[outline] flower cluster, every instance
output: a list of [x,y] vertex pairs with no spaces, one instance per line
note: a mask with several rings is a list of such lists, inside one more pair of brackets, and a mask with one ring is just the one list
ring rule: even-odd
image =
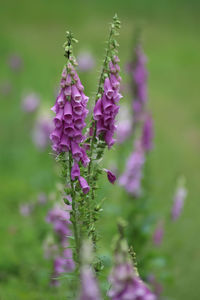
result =
[[56,253],[54,256],[52,283],[54,285],[58,285],[59,283],[56,279],[60,274],[71,271],[75,268],[74,262],[72,256],[72,252],[70,248],[67,247],[69,247],[68,238],[71,234],[71,229],[70,231],[69,225],[71,224],[70,219],[70,214],[71,206],[69,205],[68,204],[66,208],[64,208],[58,205],[57,205],[51,210],[50,210],[47,216],[46,220],[53,225],[53,228],[56,234],[59,239],[59,245],[61,249],[60,253]]
[[133,300],[156,300],[156,296],[152,293],[145,283],[141,280],[138,274],[136,269],[133,267],[132,262],[129,256],[128,250],[128,246],[126,242],[122,236],[121,236],[117,242],[115,253],[115,264],[112,270],[110,275],[109,280],[111,287],[107,295],[113,300],[124,300],[128,299]]
[[85,119],[89,111],[85,108],[88,101],[88,97],[83,93],[84,88],[72,64],[69,62],[64,68],[62,74],[62,78],[60,84],[61,88],[57,98],[55,104],[51,109],[56,113],[56,117],[54,119],[55,128],[50,136],[53,144],[53,149],[57,152],[66,152],[71,151],[74,160],[81,161],[84,166],[88,164],[89,160],[83,147],[80,146],[84,139],[84,136],[82,132],[83,128],[86,126]]
[[136,140],[135,144],[135,148],[133,152],[127,161],[126,165],[126,169],[124,173],[122,175],[119,180],[119,184],[124,187],[129,194],[135,196],[133,197],[137,197],[140,196],[141,192],[141,186],[142,172],[143,166],[145,162],[145,155],[144,150],[142,146],[142,144],[140,140]]
[[103,140],[105,141],[109,149],[115,142],[113,136],[116,129],[115,118],[119,110],[119,106],[117,104],[122,97],[119,91],[120,84],[121,78],[119,75],[120,68],[118,64],[119,60],[118,56],[114,56],[112,60],[109,63],[109,76],[105,78],[103,93],[102,97],[98,99],[94,108],[93,118],[97,123],[97,128],[96,132],[97,136],[102,135]]

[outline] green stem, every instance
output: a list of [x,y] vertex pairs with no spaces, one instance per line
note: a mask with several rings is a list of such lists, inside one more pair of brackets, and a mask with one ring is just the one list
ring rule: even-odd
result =
[[[98,88],[96,96],[97,98],[101,91],[101,95],[102,93],[101,88],[102,90],[103,75],[105,72],[105,71],[107,64],[108,57],[110,49],[110,43],[113,32],[113,29],[111,25],[111,29],[110,31],[108,40],[108,44],[104,61],[101,73],[99,80]],[[92,158],[93,154],[94,147],[96,136],[96,121],[94,120],[95,125],[94,126],[94,130],[92,138],[90,153],[91,154],[89,156],[90,160],[88,168],[88,174],[89,182],[90,184],[91,175],[90,177],[91,172],[91,168],[93,160]],[[95,103],[97,100],[96,98],[96,100]]]
[[71,152],[69,152],[69,173],[71,189],[72,204],[73,220],[72,222],[73,226],[74,235],[75,243],[75,247],[77,259],[77,263],[79,267],[80,263],[80,252],[79,254],[80,246],[80,240],[78,224],[77,206],[76,201],[76,196],[74,188],[74,184],[71,178],[72,161],[73,161]]

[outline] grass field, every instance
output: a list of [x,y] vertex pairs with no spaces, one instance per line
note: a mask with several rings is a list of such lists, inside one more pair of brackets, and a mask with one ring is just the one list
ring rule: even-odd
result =
[[[19,204],[35,200],[39,191],[51,193],[58,179],[56,173],[55,164],[48,151],[40,152],[33,146],[30,136],[31,117],[24,114],[21,110],[20,104],[23,93],[32,90],[41,96],[43,109],[49,109],[54,102],[54,90],[60,79],[60,74],[64,61],[62,45],[64,41],[66,29],[71,29],[79,41],[74,53],[86,48],[90,50],[97,59],[97,69],[82,75],[81,79],[86,86],[87,94],[92,97],[95,91],[101,61],[104,54],[104,45],[108,32],[108,24],[116,11],[122,22],[120,41],[121,68],[131,56],[134,26],[142,21],[144,29],[143,35],[145,51],[148,57],[150,107],[155,121],[155,146],[150,158],[152,199],[154,199],[154,210],[161,215],[170,211],[177,175],[185,174],[189,193],[183,214],[177,223],[169,225],[165,234],[163,249],[170,257],[172,262],[171,266],[175,281],[164,292],[170,299],[181,300],[198,300],[200,296],[199,276],[200,268],[199,236],[200,220],[200,207],[198,203],[200,192],[199,178],[200,161],[199,157],[200,145],[200,110],[199,93],[200,47],[199,31],[200,25],[199,13],[200,9],[199,2],[194,0],[188,1],[129,0],[121,1],[67,1],[62,0],[8,1],[0,0],[0,83],[9,82],[12,87],[11,92],[6,96],[1,95],[0,124],[1,137],[0,164],[0,300],[38,300],[65,299],[64,286],[56,290],[48,287],[50,263],[43,258],[42,242],[49,228],[44,219],[47,211],[51,204],[38,208],[35,217],[23,218],[19,213]],[[124,207],[123,199],[119,199],[120,187],[114,188],[106,182],[101,181],[101,194],[107,197],[101,230],[103,239],[102,246],[110,251],[111,234],[115,232],[115,220],[120,211],[110,212],[112,206],[121,203]],[[13,53],[17,53],[23,58],[24,64],[23,70],[16,75],[8,68],[7,59]],[[117,146],[106,157],[105,164],[118,157]],[[126,159],[127,150],[121,156]],[[124,102],[129,100],[124,97]]]

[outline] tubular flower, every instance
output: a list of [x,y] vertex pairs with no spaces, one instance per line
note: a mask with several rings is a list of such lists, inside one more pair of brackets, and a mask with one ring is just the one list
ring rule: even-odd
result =
[[54,127],[55,127],[50,136],[53,145],[52,147],[54,151],[58,152],[66,152],[71,151],[73,159],[78,162],[79,160],[83,164],[88,164],[88,159],[86,154],[83,155],[83,149],[80,144],[84,141],[84,136],[82,132],[83,128],[86,126],[85,119],[88,113],[86,106],[88,101],[88,97],[83,93],[84,88],[74,68],[70,62],[64,67],[60,84],[60,91],[57,97],[56,102],[52,109],[56,114],[54,121]]
[[127,161],[126,168],[125,172],[122,175],[119,180],[119,184],[125,188],[127,192],[135,197],[139,197],[141,193],[141,182],[143,174],[142,172],[144,163],[145,163],[145,153],[143,148],[141,144],[141,141],[137,140],[135,144],[135,148],[133,152]]
[[121,78],[119,75],[120,68],[117,63],[119,62],[119,59],[116,55],[111,62],[110,60],[109,67],[109,76],[105,79],[104,84],[103,93],[102,97],[98,99],[94,108],[93,117],[97,124],[97,136],[102,135],[103,140],[105,141],[109,149],[115,143],[115,139],[113,139],[114,132],[116,131],[115,118],[119,110],[119,106],[117,104],[122,97],[119,91],[120,84]]

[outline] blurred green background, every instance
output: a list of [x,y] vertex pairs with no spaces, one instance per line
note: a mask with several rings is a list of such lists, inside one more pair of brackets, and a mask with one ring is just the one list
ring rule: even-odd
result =
[[[200,22],[200,1],[168,0],[123,0],[97,1],[37,0],[33,1],[21,0],[0,0],[0,86],[9,86],[9,93],[1,93],[0,126],[1,135],[0,164],[0,300],[45,299],[65,299],[62,289],[49,288],[50,263],[43,258],[42,242],[49,227],[45,222],[45,215],[51,204],[37,209],[34,218],[23,218],[19,212],[19,204],[36,200],[38,192],[50,193],[54,188],[57,179],[54,160],[48,151],[38,151],[31,141],[30,132],[34,116],[26,115],[21,109],[21,98],[26,91],[34,91],[40,95],[43,108],[47,110],[54,104],[54,91],[59,82],[64,59],[62,46],[64,42],[66,29],[72,30],[79,42],[75,49],[76,54],[83,49],[89,49],[97,60],[97,68],[86,74],[80,76],[86,87],[86,94],[92,97],[96,88],[100,64],[104,54],[105,41],[108,34],[108,24],[116,11],[123,24],[119,39],[121,64],[122,68],[131,57],[134,28],[139,21],[143,23],[144,50],[148,58],[150,107],[155,121],[155,146],[150,159],[152,182],[151,190],[154,201],[154,210],[161,215],[170,211],[177,175],[185,174],[189,193],[183,214],[178,222],[167,228],[162,248],[172,259],[172,271],[175,281],[165,291],[165,295],[176,300],[198,300],[200,296],[199,274],[200,270],[200,244],[199,239],[200,217],[199,199],[200,191],[199,178],[200,161],[199,157],[200,145],[200,109],[199,92],[200,44],[199,34]],[[106,212],[103,216],[105,221],[101,231],[104,242],[110,252],[111,233],[115,230],[115,218],[106,218]],[[102,191],[110,202],[119,202],[125,206],[123,199],[117,199],[118,190],[103,181]],[[17,74],[8,67],[8,57],[16,52],[23,60],[23,69]],[[106,162],[117,153],[117,146],[108,157]],[[122,157],[125,161],[127,150]],[[123,102],[129,99],[124,96]]]

